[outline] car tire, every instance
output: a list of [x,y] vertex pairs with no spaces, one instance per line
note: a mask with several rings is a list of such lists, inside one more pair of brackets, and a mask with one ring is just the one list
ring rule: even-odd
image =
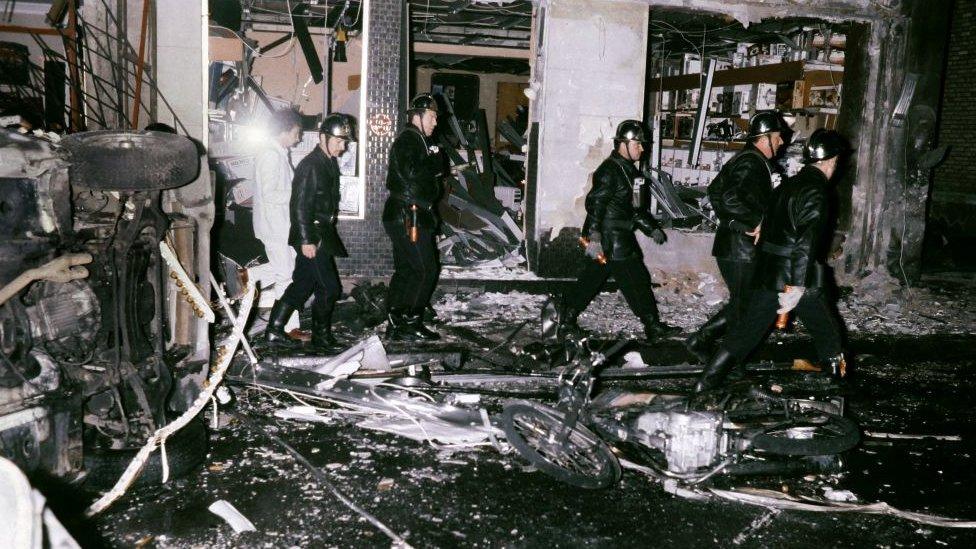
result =
[[[206,456],[208,447],[208,437],[206,425],[201,419],[196,418],[167,439],[166,446],[170,478],[178,478],[188,474],[201,464]],[[84,449],[85,487],[94,490],[107,490],[115,484],[138,452],[139,448],[118,450],[101,449],[86,445]],[[157,449],[151,453],[141,473],[132,483],[133,487],[157,485],[162,484],[162,452]]]
[[191,182],[197,177],[200,169],[200,162],[196,145],[188,138],[170,133],[143,131],[94,131],[70,135],[61,142],[69,163],[70,184],[89,189],[114,191],[145,191],[175,188]]

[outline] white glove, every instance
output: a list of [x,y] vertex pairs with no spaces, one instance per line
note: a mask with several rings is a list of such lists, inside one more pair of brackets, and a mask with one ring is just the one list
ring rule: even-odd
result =
[[805,291],[804,287],[791,286],[788,291],[780,292],[778,295],[778,302],[780,307],[777,311],[778,314],[784,314],[789,312],[797,306]]
[[599,241],[595,240],[591,240],[587,245],[585,251],[585,255],[595,260],[598,260],[600,256],[604,255],[604,251],[602,245]]
[[436,145],[431,145],[428,147],[428,151],[432,154],[437,154],[440,150],[438,146]]
[[594,231],[589,235],[590,237],[587,242],[585,249],[585,255],[595,260],[605,253],[604,252],[601,241],[601,237],[600,233]]

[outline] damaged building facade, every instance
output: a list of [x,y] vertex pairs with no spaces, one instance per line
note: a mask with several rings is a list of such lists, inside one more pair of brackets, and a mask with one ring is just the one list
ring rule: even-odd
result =
[[[974,545],[974,515],[972,451],[976,299],[972,294],[974,73],[976,10],[969,0],[0,0],[0,473],[0,531],[15,531],[18,544],[43,524],[51,545],[79,546],[341,546],[391,543],[395,546],[757,545],[860,544],[869,530],[878,545]],[[691,342],[728,302],[712,249],[718,221],[707,187],[747,143],[754,115],[777,109],[790,126],[773,185],[800,171],[809,138],[820,127],[837,131],[851,145],[831,187],[829,264],[840,290],[810,291],[839,322],[829,357],[806,315],[770,314],[768,340],[712,386],[701,384],[731,336],[696,349]],[[396,229],[416,252],[420,201],[383,225],[395,178],[394,143],[415,133],[438,166],[433,266],[437,287],[425,303],[396,304],[392,296]],[[582,233],[593,174],[615,149],[618,124],[631,118],[652,137],[628,180],[637,183],[620,222],[630,229],[649,212],[663,227],[634,235],[643,257],[593,253]],[[321,252],[337,285],[287,307],[280,270],[258,228],[268,149],[275,149],[279,230],[323,203],[336,207],[310,225],[335,230],[335,258],[303,237],[280,245],[307,265]],[[607,265],[607,255],[640,270],[642,260],[654,279],[585,296],[576,274]],[[308,201],[293,189],[328,178],[294,175],[324,154],[330,188]],[[796,294],[778,284],[769,304]],[[306,280],[325,287],[320,264]],[[633,301],[651,295],[653,315]],[[572,292],[591,299],[576,310]],[[422,124],[435,111],[436,132]]]
[[[839,185],[839,223],[834,264],[836,275],[848,285],[875,271],[913,282],[919,276],[931,166],[921,161],[935,146],[936,116],[941,96],[944,49],[932,43],[933,36],[945,36],[949,15],[949,4],[917,2],[651,2],[651,15],[675,10],[737,22],[747,28],[768,20],[799,18],[818,23],[848,23],[843,74],[843,99],[836,115],[836,128],[849,138],[856,151],[852,166]],[[528,222],[530,264],[542,274],[562,273],[577,257],[576,229],[583,219],[582,200],[588,176],[608,150],[615,123],[622,118],[642,115],[647,99],[645,84],[653,83],[653,65],[646,62],[648,44],[652,42],[646,2],[551,2],[540,19],[543,44],[535,49],[533,81],[539,97],[533,102],[532,117],[538,148],[535,192]],[[671,233],[667,246],[648,252],[646,262],[655,269],[698,271],[711,268],[709,235],[691,232]]]
[[[462,5],[449,20],[429,23],[443,9],[393,1],[349,4],[349,39],[341,44],[347,61],[334,62],[335,32],[308,34],[309,46],[287,33],[289,18],[276,6],[251,9],[247,38],[267,51],[242,46],[216,23],[209,26],[210,39],[186,35],[202,13],[196,2],[187,2],[187,9],[153,15],[158,30],[148,50],[153,53],[152,75],[167,104],[155,118],[173,123],[168,106],[190,133],[210,147],[212,165],[229,180],[248,179],[247,147],[233,131],[227,89],[249,90],[260,81],[262,94],[235,108],[256,112],[248,102],[273,100],[268,108],[297,103],[308,116],[330,110],[357,115],[362,153],[351,159],[342,230],[352,255],[339,263],[344,276],[381,277],[391,273],[390,251],[381,226],[388,147],[403,122],[402,108],[411,93],[436,89],[472,95],[461,77],[475,77],[475,104],[485,110],[485,145],[476,131],[462,131],[471,143],[452,142],[460,152],[478,156],[473,170],[456,169],[454,203],[441,207],[459,231],[449,230],[441,249],[446,265],[508,256],[507,266],[519,265],[542,277],[562,277],[578,268],[577,230],[584,216],[582,200],[589,186],[588,176],[610,149],[613,127],[624,118],[641,118],[654,127],[657,144],[646,167],[657,170],[678,165],[700,171],[691,182],[671,174],[670,188],[692,207],[708,209],[693,198],[735,151],[738,128],[719,145],[703,137],[668,142],[676,111],[656,89],[675,74],[706,74],[702,58],[720,60],[709,98],[745,92],[746,100],[736,106],[739,125],[764,104],[756,98],[771,87],[823,85],[805,78],[797,63],[813,62],[822,74],[842,74],[842,82],[833,82],[837,105],[813,107],[809,100],[770,102],[817,123],[826,121],[849,138],[857,154],[838,187],[839,224],[833,245],[833,267],[844,286],[873,273],[911,284],[919,278],[932,170],[942,158],[936,135],[946,49],[932,44],[932,36],[946,37],[951,5],[904,1],[627,2],[559,0],[509,8],[507,20],[478,18],[486,7]],[[665,246],[646,249],[648,267],[666,274],[714,271],[708,251],[713,223],[682,224],[679,216]],[[510,81],[525,118],[514,146],[496,128],[504,119],[495,85]],[[805,29],[842,37],[839,62],[816,58],[795,42]],[[736,45],[767,42],[778,33],[782,38],[772,54],[741,51],[739,64],[732,66]],[[138,44],[140,6],[132,4],[125,13],[130,44]],[[499,143],[519,160],[507,173],[490,162]],[[249,65],[243,80],[215,92],[215,78],[228,78],[235,63]],[[454,100],[459,122],[478,128],[477,110]],[[10,22],[20,27],[40,26],[45,10],[37,9]],[[698,100],[684,104],[678,125],[694,124]],[[675,95],[701,94],[700,76]],[[110,65],[96,58],[92,69],[108,71],[101,79],[112,82]],[[245,185],[237,189],[231,206],[250,197]],[[295,77],[276,73],[282,62],[288,62]],[[671,63],[681,57],[699,61],[675,68]],[[170,89],[173,73],[181,74],[181,86]],[[317,68],[307,64],[308,53],[320,57]],[[169,55],[192,46],[195,55]],[[655,214],[674,220],[659,203]],[[200,60],[198,46],[209,46],[209,54]],[[194,84],[186,75],[210,75]],[[250,254],[242,251],[236,262],[245,264]],[[214,68],[223,58],[224,75]],[[329,81],[327,94],[317,83]],[[157,96],[144,90],[148,103]]]

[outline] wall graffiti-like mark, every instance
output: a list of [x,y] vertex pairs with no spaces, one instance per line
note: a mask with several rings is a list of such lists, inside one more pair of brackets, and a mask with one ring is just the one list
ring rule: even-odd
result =
[[391,117],[386,113],[375,113],[370,118],[368,122],[369,129],[374,136],[379,137],[390,137],[393,133],[393,122]]

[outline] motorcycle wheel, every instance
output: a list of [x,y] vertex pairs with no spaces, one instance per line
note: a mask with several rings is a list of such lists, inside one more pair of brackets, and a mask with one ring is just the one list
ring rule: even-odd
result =
[[543,405],[525,402],[507,404],[503,409],[502,425],[508,441],[523,458],[541,471],[558,480],[581,488],[592,489],[606,488],[616,483],[621,475],[620,464],[608,446],[590,430],[581,425],[576,425],[562,444],[555,440],[555,434],[566,428],[563,413]]
[[860,441],[860,435],[857,425],[849,419],[840,416],[825,414],[799,415],[764,430],[752,437],[751,442],[752,449],[777,455],[820,456],[836,454],[852,448]]

